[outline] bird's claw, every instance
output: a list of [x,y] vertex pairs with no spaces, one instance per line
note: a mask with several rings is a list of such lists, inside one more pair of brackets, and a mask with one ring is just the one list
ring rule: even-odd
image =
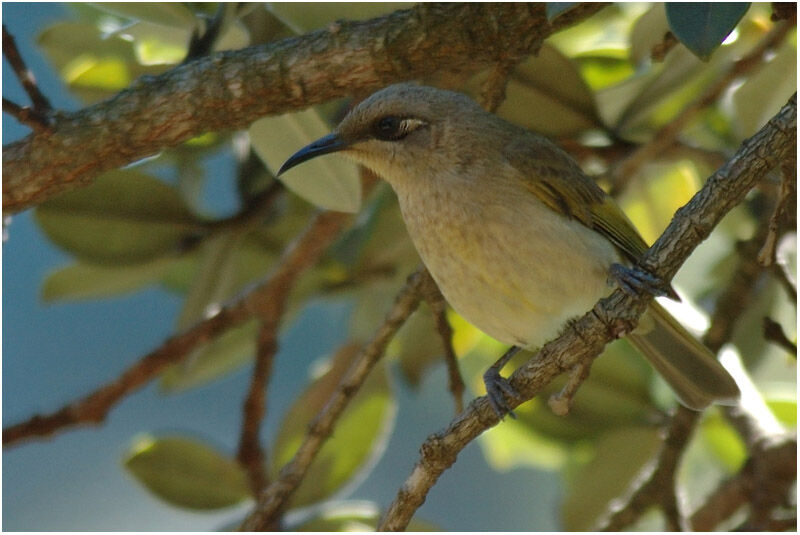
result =
[[610,280],[616,281],[624,292],[632,296],[645,292],[658,297],[665,296],[672,296],[672,292],[665,289],[665,284],[663,280],[643,270],[633,267],[628,267],[614,262],[609,269]]
[[506,398],[516,399],[519,395],[506,378],[502,377],[497,369],[493,368],[488,369],[484,374],[483,378],[490,404],[500,420],[504,419],[505,415],[509,415],[516,420],[516,415],[511,409],[506,401]]

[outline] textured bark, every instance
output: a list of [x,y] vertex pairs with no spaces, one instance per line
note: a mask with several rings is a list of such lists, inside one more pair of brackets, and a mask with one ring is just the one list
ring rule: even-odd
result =
[[107,100],[73,113],[55,113],[52,127],[3,148],[3,209],[8,212],[19,212],[69,188],[89,184],[100,172],[126,165],[209,131],[226,131],[244,128],[260,117],[292,111],[340,97],[366,93],[389,84],[444,71],[472,72],[497,62],[505,62],[536,51],[544,39],[557,30],[590,16],[601,8],[603,4],[582,4],[557,18],[552,24],[546,20],[544,4],[424,4],[364,22],[335,22],[323,30],[261,46],[214,54],[175,68],[159,76],[139,78],[132,86]]

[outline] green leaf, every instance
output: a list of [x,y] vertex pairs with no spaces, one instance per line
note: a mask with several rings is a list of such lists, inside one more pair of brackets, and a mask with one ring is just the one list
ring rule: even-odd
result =
[[152,493],[169,504],[189,509],[210,510],[232,506],[246,499],[249,495],[246,475],[238,464],[212,448],[194,439],[177,436],[157,438],[147,436],[140,439],[135,443],[124,461],[125,468],[143,485]]
[[183,3],[160,2],[156,3],[146,2],[122,2],[118,3],[102,2],[94,2],[93,5],[111,14],[133,21],[144,21],[170,27],[174,29],[180,29],[191,31],[197,23],[194,13]]
[[51,241],[83,260],[100,264],[130,264],[144,262],[174,252],[185,238],[199,229],[200,224],[184,205],[176,191],[166,184],[148,175],[133,170],[116,170],[104,174],[90,186],[62,194],[37,207],[35,214],[38,224]]
[[132,42],[124,40],[120,35],[105,36],[95,25],[79,22],[62,22],[49,27],[38,36],[38,43],[44,55],[53,65],[74,93],[87,102],[92,102],[109,97],[128,85],[137,77],[147,74],[153,75],[163,71],[163,67],[146,67],[139,64],[136,59]]
[[[357,166],[340,155],[333,154],[312,159],[284,173],[280,178],[294,193],[320,207],[345,212],[357,212],[361,201],[361,182]],[[249,131],[252,147],[274,175],[285,160],[295,152],[311,142],[331,132],[331,127],[322,117],[318,111],[313,108],[305,111],[273,117],[262,118],[251,125]]]
[[433,313],[427,304],[421,304],[415,313],[405,322],[392,341],[387,351],[392,357],[399,358],[401,370],[404,376],[412,385],[417,386],[427,370],[432,366],[443,361],[444,357],[443,341],[435,326]]
[[567,531],[591,531],[599,516],[607,510],[610,501],[623,495],[644,465],[650,461],[656,453],[662,440],[659,428],[628,427],[613,430],[601,435],[597,441],[593,458],[577,470],[574,476],[569,480],[566,495],[563,502],[561,515],[564,527]]
[[752,135],[766,123],[786,103],[789,98],[797,89],[797,54],[796,45],[790,42],[786,42],[769,62],[746,79],[733,95],[733,109],[731,114],[733,118],[738,142]]
[[159,385],[164,392],[175,393],[201,386],[225,375],[251,361],[256,351],[256,341],[259,322],[255,319],[244,324],[229,329],[210,342],[197,349],[186,359],[181,363],[167,368],[162,374]]
[[174,257],[165,257],[138,264],[119,266],[108,266],[77,262],[49,273],[44,280],[41,291],[41,296],[44,301],[49,302],[104,298],[128,293],[159,281],[178,260]]
[[[329,497],[347,482],[356,479],[358,474],[371,467],[371,461],[384,449],[390,427],[393,423],[395,409],[390,394],[385,367],[381,362],[372,372],[356,396],[352,399],[339,420],[333,433],[326,441],[310,468],[292,501],[293,508],[308,505]],[[348,345],[339,350],[332,360],[330,370],[312,383],[310,387],[296,400],[284,417],[277,437],[273,446],[272,473],[277,474],[281,467],[290,460],[308,432],[308,425],[327,403],[333,391],[349,369],[360,347],[356,345]]]
[[667,19],[674,35],[690,50],[699,58],[706,61],[732,31],[750,7],[750,3],[706,2],[678,2],[665,4]]
[[706,442],[726,467],[730,473],[734,473],[740,469],[746,460],[747,454],[747,449],[740,436],[731,426],[727,420],[717,411],[713,411],[708,414],[702,423],[703,437]]
[[[546,44],[540,50],[538,56],[532,56],[518,65],[510,76],[506,91],[506,97],[497,110],[498,115],[508,120],[547,136],[558,137],[571,136],[599,125],[599,120],[595,107],[593,94],[582,77],[576,63],[562,54],[555,48]],[[488,76],[489,71],[484,71],[467,82],[467,91],[474,96],[480,93],[482,85]]]

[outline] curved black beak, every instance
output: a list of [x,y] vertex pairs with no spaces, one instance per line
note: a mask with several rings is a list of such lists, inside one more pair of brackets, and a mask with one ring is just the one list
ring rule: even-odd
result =
[[336,133],[332,133],[317,140],[299,150],[294,154],[282,165],[277,174],[280,175],[291,168],[312,158],[341,150],[347,147],[349,143],[345,141]]

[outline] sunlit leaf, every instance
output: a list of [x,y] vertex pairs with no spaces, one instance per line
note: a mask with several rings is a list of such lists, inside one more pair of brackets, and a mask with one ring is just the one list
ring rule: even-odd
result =
[[42,299],[47,302],[102,298],[119,295],[134,291],[151,284],[158,282],[177,261],[175,257],[165,257],[142,263],[119,266],[100,265],[77,262],[49,273],[42,284],[41,295]]
[[706,2],[669,2],[665,5],[667,20],[674,35],[688,48],[701,59],[707,60],[736,26],[749,8],[750,3]]
[[62,194],[38,206],[35,213],[37,222],[51,241],[82,259],[95,263],[126,264],[143,262],[175,251],[183,239],[199,228],[199,223],[187,209],[174,189],[153,177],[131,170],[118,170],[106,173],[91,185]]
[[718,412],[711,412],[702,422],[703,437],[710,448],[718,457],[728,469],[730,473],[734,473],[739,470],[745,461],[747,456],[747,449],[740,436],[731,426],[729,422]]
[[124,466],[133,477],[152,493],[169,504],[189,509],[210,510],[232,506],[246,499],[249,495],[246,477],[242,469],[236,462],[206,445],[194,439],[177,436],[169,436],[164,438],[143,437],[136,442],[124,461]]
[[[393,421],[394,404],[390,397],[385,367],[378,364],[338,421],[334,433],[328,439],[315,459],[293,499],[293,506],[297,507],[314,503],[330,496],[359,473],[371,466],[370,462],[385,445],[388,430]],[[269,450],[273,452],[272,469],[274,475],[292,457],[308,432],[308,425],[325,405],[341,379],[345,375],[358,351],[359,346],[345,346],[332,358],[330,370],[316,381],[297,399],[284,417],[274,444]]]
[[[284,173],[280,178],[292,191],[317,206],[328,209],[347,212],[354,212],[358,210],[361,200],[361,183],[356,164],[346,160],[341,155],[333,154],[314,158]],[[272,173],[276,173],[285,160],[295,152],[311,142],[331,132],[331,126],[313,109],[303,111],[279,116],[262,118],[251,125],[249,131],[252,147]]]
[[139,64],[134,53],[133,43],[117,35],[105,36],[95,25],[79,22],[60,22],[44,30],[38,37],[38,42],[45,56],[77,95],[89,103],[110,96],[130,84],[133,79],[145,74],[156,74],[162,71],[163,67],[149,67]]
[[561,509],[561,517],[565,529],[571,531],[591,531],[600,515],[607,511],[610,501],[623,495],[643,466],[652,459],[662,441],[661,434],[658,428],[640,427],[628,427],[611,430],[600,436],[597,442],[593,458],[575,473],[568,483],[568,488]]
[[[598,124],[593,95],[580,73],[575,62],[560,53],[554,47],[544,44],[537,55],[529,58],[518,65],[513,71],[506,88],[506,97],[497,110],[497,114],[508,120],[545,135],[556,137],[569,136],[591,128]],[[484,81],[488,75],[487,70],[471,79],[466,90],[474,96],[479,94]]]
[[766,123],[787,102],[789,98],[797,89],[797,53],[796,46],[788,41],[769,62],[746,79],[733,95],[733,106],[732,115],[739,141],[752,135]]
[[195,15],[184,3],[160,2],[119,2],[94,2],[93,5],[109,13],[134,21],[139,20],[170,27],[189,31],[195,26],[197,21]]

